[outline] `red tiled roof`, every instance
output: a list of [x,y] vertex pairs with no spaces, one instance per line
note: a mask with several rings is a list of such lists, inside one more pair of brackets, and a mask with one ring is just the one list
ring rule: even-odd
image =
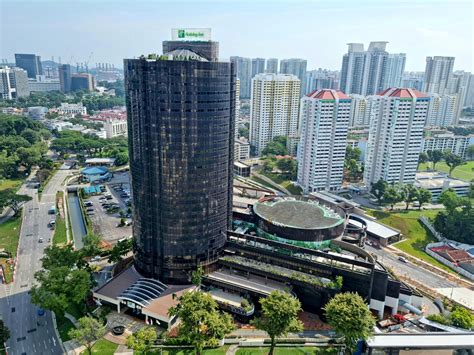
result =
[[418,90],[406,88],[389,88],[385,90],[378,94],[380,96],[397,97],[404,98],[424,98],[429,96],[425,94],[418,91]]
[[322,89],[318,89],[307,95],[307,97],[320,99],[325,100],[348,99],[351,99],[341,91],[340,90]]

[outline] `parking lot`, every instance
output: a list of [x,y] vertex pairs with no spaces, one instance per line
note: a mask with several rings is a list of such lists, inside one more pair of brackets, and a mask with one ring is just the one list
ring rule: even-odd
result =
[[[130,209],[131,211],[130,186],[128,183],[113,183],[111,184],[103,184],[102,192],[96,195],[91,195],[84,199],[84,204],[85,212],[93,223],[94,229],[98,233],[102,235],[104,241],[113,245],[119,240],[132,234],[131,218]],[[122,220],[126,225],[121,225]]]

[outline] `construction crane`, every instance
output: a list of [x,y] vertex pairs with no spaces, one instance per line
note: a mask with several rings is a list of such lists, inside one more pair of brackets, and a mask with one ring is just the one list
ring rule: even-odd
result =
[[93,53],[94,52],[91,52],[88,58],[84,63],[87,74],[88,72],[89,74],[88,65],[92,57]]

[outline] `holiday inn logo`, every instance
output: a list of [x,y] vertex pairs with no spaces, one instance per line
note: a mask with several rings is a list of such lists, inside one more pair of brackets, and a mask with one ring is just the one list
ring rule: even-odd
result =
[[181,30],[183,29],[179,30],[178,31],[178,38],[185,38],[186,35],[185,30]]

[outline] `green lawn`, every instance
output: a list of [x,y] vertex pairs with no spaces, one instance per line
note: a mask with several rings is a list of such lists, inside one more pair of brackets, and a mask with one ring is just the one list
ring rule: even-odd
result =
[[271,173],[262,174],[275,182],[276,183],[287,189],[291,193],[295,195],[300,195],[302,194],[302,190],[300,187],[293,185],[291,181],[287,179],[283,176],[279,174]]
[[[113,343],[105,339],[101,339],[96,342],[92,348],[92,354],[107,355],[113,355],[118,347],[118,344]],[[88,354],[87,349],[80,354]]]
[[[451,175],[455,178],[461,179],[466,181],[470,181],[474,179],[474,161],[468,161],[466,164],[456,167]],[[449,168],[444,161],[442,161],[436,164],[436,170],[439,171],[449,173]],[[419,165],[419,171],[424,171],[432,168],[432,163],[430,162],[428,163],[423,163]]]
[[23,182],[23,180],[21,179],[0,179],[0,191],[8,189],[15,189],[15,190],[19,189],[19,188]]
[[67,341],[71,339],[68,334],[69,330],[74,328],[74,326],[72,322],[68,319],[62,316],[56,316],[57,325],[60,337],[63,342]]
[[[58,214],[57,214],[56,218],[56,222],[55,229],[53,237],[53,243],[54,245],[61,244],[67,244],[67,239],[66,224],[64,219]],[[57,199],[63,197],[63,193],[64,192],[61,191],[57,192]]]
[[[16,257],[18,243],[22,219],[21,213],[20,211],[19,215],[8,220],[4,223],[0,225],[0,249],[4,249],[11,253],[12,257]],[[7,262],[7,258],[2,257],[0,260],[0,264],[2,265],[5,272],[5,279],[7,283],[11,282],[13,275],[13,271],[10,266]]]
[[[177,348],[175,349],[163,349],[162,353],[158,350],[153,352],[153,354],[162,355],[160,354],[167,355],[194,355],[195,353],[194,349],[190,348],[183,349]],[[204,349],[202,352],[203,355],[225,355],[229,347],[229,345],[225,345],[223,346],[218,348],[212,349]],[[138,354],[140,353],[136,352],[134,353]]]
[[429,218],[434,218],[440,210],[424,210],[420,211],[416,210],[411,210],[399,212],[389,212],[372,210],[368,210],[367,213],[377,218],[378,221],[400,230],[406,239],[393,245],[395,247],[407,253],[452,273],[453,271],[424,252],[424,248],[428,243],[437,241],[431,234],[418,220],[421,215],[423,215]]
[[[335,349],[318,347],[276,347],[274,351],[274,355],[305,355],[316,354],[320,355],[325,354],[336,354],[337,352]],[[236,353],[238,355],[267,355],[270,347],[246,347],[244,348],[239,348]]]

